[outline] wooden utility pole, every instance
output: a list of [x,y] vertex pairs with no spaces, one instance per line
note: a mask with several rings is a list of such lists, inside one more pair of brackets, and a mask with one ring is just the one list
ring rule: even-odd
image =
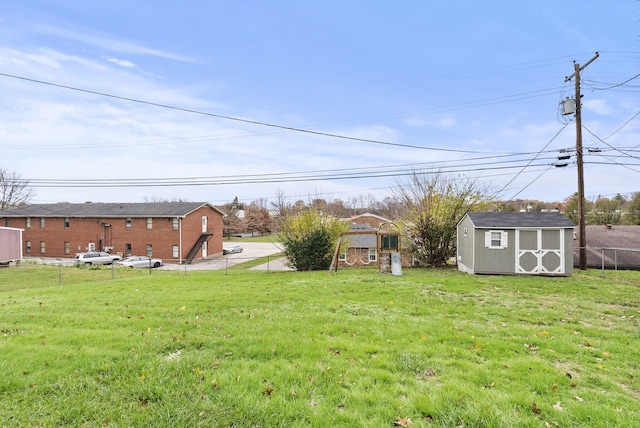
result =
[[579,227],[579,270],[585,270],[587,265],[586,242],[586,228],[584,204],[584,183],[583,160],[582,135],[581,103],[580,84],[580,71],[600,56],[597,51],[594,56],[582,66],[574,61],[574,73],[565,78],[565,82],[570,81],[575,75],[575,108],[576,130],[576,155],[578,174],[578,205]]

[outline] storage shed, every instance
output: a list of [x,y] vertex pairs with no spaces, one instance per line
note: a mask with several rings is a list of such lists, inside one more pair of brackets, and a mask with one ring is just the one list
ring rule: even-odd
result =
[[0,227],[0,264],[6,264],[13,261],[22,260],[23,256],[22,249],[22,229],[6,227]]
[[519,274],[569,276],[573,273],[573,236],[575,224],[559,212],[472,212],[464,215],[457,225],[457,264],[459,270],[473,274]]

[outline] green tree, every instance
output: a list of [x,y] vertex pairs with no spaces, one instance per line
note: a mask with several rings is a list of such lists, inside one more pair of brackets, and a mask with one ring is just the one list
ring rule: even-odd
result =
[[640,225],[640,192],[636,192],[633,196],[627,207],[627,213],[625,217],[625,223],[632,225]]
[[306,210],[294,216],[289,216],[281,221],[280,229],[285,255],[292,266],[298,270],[320,270],[329,268],[338,239],[342,232],[346,231],[348,227],[346,223],[336,218],[321,215],[317,210]]
[[409,177],[407,182],[399,184],[397,188],[397,193],[408,209],[408,213],[403,222],[409,248],[419,265],[430,267],[443,267],[456,252],[455,241],[457,223],[466,212],[484,209],[492,200],[486,189],[479,188],[476,180],[467,178],[457,179],[447,177],[438,173],[430,175],[418,173],[414,173]]
[[600,225],[610,224],[615,225],[620,224],[622,220],[622,199],[611,199],[599,197],[594,204],[593,210],[590,211],[587,218],[587,224]]

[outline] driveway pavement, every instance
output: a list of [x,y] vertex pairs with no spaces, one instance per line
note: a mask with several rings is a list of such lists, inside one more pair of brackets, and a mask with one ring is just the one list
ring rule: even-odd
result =
[[[215,256],[206,260],[194,260],[191,264],[186,266],[186,270],[222,270],[237,264],[258,258],[272,256],[282,252],[284,247],[279,243],[245,242],[240,242],[244,250],[240,253]],[[286,265],[286,259],[281,257],[274,257],[269,259],[267,263],[251,268],[253,270],[293,270]],[[185,269],[185,265],[167,264],[160,269],[167,270],[181,270]],[[237,243],[237,241],[231,241]]]
[[[222,270],[234,265],[258,258],[272,256],[267,263],[250,268],[253,270],[293,270],[286,265],[286,258],[273,256],[283,251],[282,243],[242,242],[243,252],[239,253],[224,255],[218,255],[206,260],[195,260],[189,265],[184,265],[168,263],[158,269],[167,270]],[[61,264],[65,266],[71,266],[75,265],[75,259],[71,258],[55,258],[25,257],[25,260],[31,260],[45,264]],[[231,241],[237,243],[237,241]]]

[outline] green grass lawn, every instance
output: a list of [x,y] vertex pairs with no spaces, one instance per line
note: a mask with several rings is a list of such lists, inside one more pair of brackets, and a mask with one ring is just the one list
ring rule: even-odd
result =
[[65,278],[76,273],[84,276],[58,286],[59,267],[27,266],[0,270],[0,426],[235,427],[570,427],[640,427],[639,272],[608,272],[604,279],[598,271],[576,272],[573,277],[473,276],[450,270],[405,269],[403,276],[381,275],[375,270],[341,270],[331,275],[324,272],[207,271],[184,274],[166,271],[118,270],[113,279],[110,270],[63,268]]

